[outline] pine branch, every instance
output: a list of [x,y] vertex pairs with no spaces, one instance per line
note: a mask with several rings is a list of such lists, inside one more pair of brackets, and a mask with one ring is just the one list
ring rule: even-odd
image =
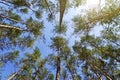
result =
[[93,69],[96,69],[97,70],[102,74],[109,80],[112,80],[112,78],[105,72],[98,67],[94,65],[87,60],[86,59],[87,64]]
[[99,80],[102,80],[101,76],[97,73],[96,72],[96,76],[97,76]]
[[120,14],[120,7],[118,8],[117,9],[112,11],[113,12],[106,12],[103,14],[99,15],[96,17],[89,20],[88,21],[86,24],[90,24],[101,21],[105,19],[110,17],[113,18],[119,14]]
[[18,45],[21,44],[28,44],[26,43],[30,40],[25,39],[27,40],[14,41],[8,42],[0,43],[0,47],[3,47],[7,45],[18,44]]
[[16,72],[11,75],[7,80],[13,80],[13,78],[17,76],[20,71],[22,71],[22,68],[20,69]]
[[20,23],[27,24],[25,23],[24,22],[13,19],[8,16],[6,16],[2,14],[0,14],[0,17],[5,18],[12,21],[19,23]]
[[99,75],[96,70],[93,68],[91,68],[94,72],[96,75],[98,79],[98,80],[102,80],[101,75],[100,77],[100,73]]
[[107,52],[104,52],[103,49],[102,49],[96,45],[89,41],[88,41],[92,47],[93,46],[95,48],[96,48],[101,52],[105,54],[114,59],[118,62],[120,62],[120,59],[117,59],[116,56],[113,55]]
[[47,6],[50,13],[51,15],[52,13],[52,12],[48,3],[47,0],[45,0],[45,2]]
[[18,72],[14,73],[8,78],[8,80],[12,80],[18,73]]
[[0,28],[13,29],[21,31],[31,31],[27,29],[23,29],[16,27],[13,26],[0,24]]
[[[9,3],[13,5],[16,5],[11,1],[7,0],[3,0],[1,1],[5,1],[0,3],[7,4],[3,2],[5,2]],[[26,1],[25,4],[27,4],[26,7],[33,11],[34,13],[35,11],[34,10],[30,8],[30,3],[29,5]],[[8,6],[10,6],[9,4]]]
[[109,41],[117,45],[118,46],[120,46],[120,44],[112,40]]

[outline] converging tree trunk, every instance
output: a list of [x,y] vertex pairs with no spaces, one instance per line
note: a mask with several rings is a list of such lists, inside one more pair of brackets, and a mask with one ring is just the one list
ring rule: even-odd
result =
[[56,80],[60,80],[60,63],[61,65],[60,56],[60,50],[59,48],[57,59],[57,67],[56,76]]
[[60,56],[58,56],[57,59],[57,67],[56,76],[56,80],[60,80]]

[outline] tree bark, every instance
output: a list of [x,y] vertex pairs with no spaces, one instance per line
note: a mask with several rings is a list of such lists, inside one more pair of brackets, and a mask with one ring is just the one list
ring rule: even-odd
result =
[[66,6],[67,0],[59,0],[60,8],[60,18],[59,22],[60,30],[61,32],[61,28],[63,17]]
[[60,66],[61,62],[60,57],[60,50],[59,48],[57,59],[57,67],[56,76],[56,80],[60,80]]
[[13,78],[17,76],[20,71],[22,71],[22,68],[20,69],[16,72],[11,75],[7,80],[13,80]]
[[73,71],[72,70],[70,67],[70,66],[67,62],[67,66],[69,70],[72,77],[72,80],[75,80]]
[[60,56],[57,56],[57,69],[56,76],[56,80],[60,80]]
[[29,31],[31,30],[23,29],[17,27],[6,25],[0,24],[0,28],[13,29],[21,31]]

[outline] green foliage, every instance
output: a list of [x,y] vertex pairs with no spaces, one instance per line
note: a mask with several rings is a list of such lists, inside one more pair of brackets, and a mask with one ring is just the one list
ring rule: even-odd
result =
[[64,48],[61,49],[62,52],[67,55],[69,54],[71,50],[70,49],[66,44],[64,47]]
[[29,18],[27,21],[27,26],[33,33],[36,38],[38,35],[41,35],[41,30],[39,30],[43,28],[43,22],[34,21],[32,18]]
[[[118,62],[119,62],[119,60],[117,56],[118,54],[117,50],[118,46],[116,46],[116,44],[119,39],[120,38],[114,38],[118,36],[117,35],[115,36],[116,35],[109,37],[109,38],[108,40],[107,36],[105,38],[105,35],[108,35],[109,36],[113,34],[108,33],[108,32],[112,31],[114,32],[114,30],[113,28],[110,28],[110,31],[109,31],[109,27],[108,29],[106,26],[107,30],[106,29],[102,30],[106,32],[101,34],[105,34],[101,36],[104,36],[102,37],[96,38],[92,36],[88,35],[81,37],[81,38],[80,42],[76,42],[74,46],[73,45],[73,49],[77,54],[78,52],[78,55],[79,59],[87,62],[88,63],[90,62],[90,64],[87,64],[86,65],[88,68],[87,69],[85,68],[82,69],[83,71],[86,75],[86,76],[90,76],[94,74],[88,71],[90,71],[89,68],[90,66],[92,72],[93,71],[95,74],[100,72],[95,71],[97,70],[101,72],[102,72],[103,68],[105,70],[103,71],[108,73],[108,75],[113,76],[115,75],[111,74],[111,71],[113,71],[113,67],[114,69],[118,68],[114,66],[119,64],[115,63],[117,62],[114,62],[114,60]],[[106,76],[103,73],[100,73],[100,74]],[[99,69],[97,68],[95,68],[95,66],[99,67]],[[112,47],[114,46],[114,43],[116,47]],[[107,62],[104,60],[108,60]],[[92,67],[91,65],[92,62]],[[117,78],[112,78],[115,79]],[[110,70],[111,68],[112,70]],[[104,41],[105,40],[107,41]]]
[[108,27],[110,28],[105,28],[104,31],[102,31],[103,38],[109,41],[109,40],[112,41],[110,40],[114,41],[118,41],[119,39],[119,33],[115,31],[115,28],[117,27]]
[[11,60],[15,60],[19,55],[19,51],[15,51],[11,53],[10,52],[8,56],[10,57],[7,59]]
[[57,62],[57,57],[53,54],[49,54],[47,57],[47,61],[48,65],[53,66],[51,67],[56,67],[57,63],[56,60]]
[[18,6],[29,6],[30,4],[26,1],[28,0],[13,0],[13,4],[14,4]]
[[85,0],[74,0],[75,7],[76,7],[80,6],[83,2]]
[[75,28],[74,32],[76,33],[81,32],[88,32],[90,28],[90,27],[85,19],[86,18],[75,16],[77,17],[74,17],[73,21],[75,24]]
[[18,57],[19,59],[19,51],[12,51],[14,52],[9,52],[4,55],[5,54],[0,55],[1,60],[0,61],[0,67],[4,66],[7,62],[15,63],[14,62]]
[[28,54],[25,55],[29,58],[27,59],[34,61],[32,62],[36,62],[40,56],[41,55],[39,50],[40,49],[36,48],[33,53],[33,54],[26,53]]
[[57,36],[54,38],[52,38],[53,44],[52,43],[51,47],[56,49],[57,50],[58,50],[66,45],[66,40],[62,37]]
[[47,20],[50,22],[51,22],[55,19],[55,15],[51,14],[48,14],[48,16]]
[[28,47],[32,47],[34,43],[34,40],[29,39],[31,40],[28,39],[26,43],[26,44]]
[[[17,77],[16,75],[13,79],[17,80],[26,79],[32,80],[35,79],[42,79],[42,80],[46,79],[50,79],[50,80],[54,78],[53,74],[50,73],[45,66],[46,62],[46,60],[41,58],[41,54],[38,48],[36,48],[33,52],[32,54],[26,53],[25,57],[22,61],[22,66],[20,70],[17,75]],[[43,75],[40,75],[41,74]]]
[[88,69],[88,66],[84,65],[83,67],[82,65],[82,72],[86,74]]
[[20,9],[20,11],[27,14],[28,13],[28,9],[26,8],[22,8],[24,9]]
[[68,27],[64,24],[62,24],[61,27],[58,25],[56,25],[54,30],[53,30],[55,33],[62,34],[66,32],[67,28]]
[[12,12],[13,11],[8,11],[8,13],[10,16],[10,18],[20,21],[21,21],[21,17],[17,14]]
[[81,79],[80,75],[77,75],[75,79],[76,80],[81,80]]
[[12,29],[8,31],[7,34],[10,38],[11,40],[15,40],[17,36],[18,37],[19,37],[21,33],[21,31],[16,30]]
[[37,10],[35,14],[36,18],[41,18],[42,16],[42,12],[38,11]]
[[82,60],[89,59],[89,58],[92,54],[93,53],[89,50],[85,48],[87,47],[82,47],[78,50],[81,52],[78,53],[78,57]]
[[54,79],[54,75],[53,74],[49,74],[48,78],[49,80],[53,80]]

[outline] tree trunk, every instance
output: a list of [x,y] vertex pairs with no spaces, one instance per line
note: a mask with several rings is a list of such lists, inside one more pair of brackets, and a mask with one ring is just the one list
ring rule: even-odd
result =
[[60,8],[60,21],[59,19],[60,23],[59,21],[60,31],[61,31],[62,20],[63,18],[64,13],[66,6],[67,0],[59,0]]
[[57,67],[56,76],[56,80],[60,80],[60,63],[61,65],[60,56],[60,50],[59,48],[57,59]]
[[56,76],[56,80],[60,80],[60,56],[57,56],[57,69]]
[[70,67],[70,66],[67,62],[67,66],[69,70],[72,77],[72,80],[75,80],[73,71],[72,70]]

